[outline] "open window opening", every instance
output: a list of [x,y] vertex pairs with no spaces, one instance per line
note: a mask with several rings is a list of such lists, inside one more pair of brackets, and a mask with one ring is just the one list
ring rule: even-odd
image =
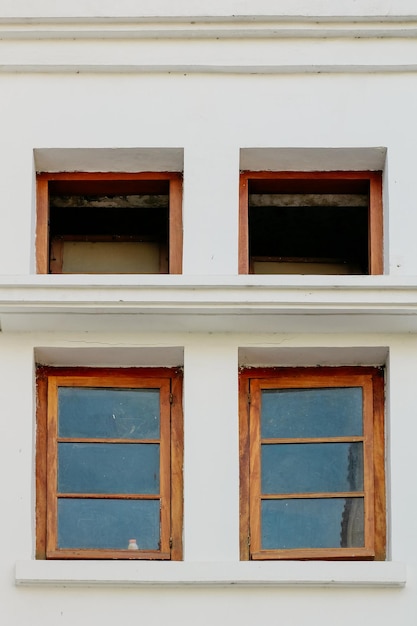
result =
[[380,172],[243,172],[241,176],[240,199],[240,250],[239,273],[270,274],[382,274],[382,189]]
[[39,174],[37,178],[38,193],[37,222],[37,273],[91,274],[140,274],[181,273],[182,249],[181,178],[178,173],[102,174],[75,173],[71,174]]

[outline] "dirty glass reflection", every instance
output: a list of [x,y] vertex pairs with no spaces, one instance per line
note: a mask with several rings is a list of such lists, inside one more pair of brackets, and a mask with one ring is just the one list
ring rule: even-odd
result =
[[299,499],[267,500],[262,502],[261,511],[261,535],[262,549],[332,548],[347,547],[364,547],[364,507],[362,498],[304,499]]
[[308,493],[321,492],[350,492],[363,490],[363,451],[361,442],[353,443],[310,443],[276,444],[262,445],[261,450],[261,488],[263,494]]
[[59,437],[72,437],[130,439],[159,438],[160,426],[159,414],[160,408],[159,389],[121,389],[103,388],[59,387],[58,391],[59,423]]
[[155,550],[159,548],[160,533],[159,510],[159,501],[155,500],[78,499],[58,499],[58,547],[62,549],[127,549],[130,539],[135,538],[140,550]]
[[77,493],[124,494],[128,493],[141,494],[159,494],[159,444],[135,444],[71,443],[58,443],[58,491],[62,493]]
[[277,389],[263,390],[261,397],[261,436],[265,438],[362,436],[362,388],[358,387],[341,388]]

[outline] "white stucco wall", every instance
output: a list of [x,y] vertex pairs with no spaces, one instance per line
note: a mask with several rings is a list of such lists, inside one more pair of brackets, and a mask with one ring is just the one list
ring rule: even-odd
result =
[[[417,106],[414,73],[391,76],[363,75],[260,76],[201,76],[117,75],[112,77],[92,75],[19,75],[0,75],[2,98],[1,104],[2,170],[7,184],[1,188],[1,204],[8,208],[1,216],[0,262],[5,274],[25,274],[33,272],[34,169],[33,150],[37,148],[95,148],[180,147],[184,149],[184,274],[237,274],[237,213],[239,150],[246,147],[331,148],[383,147],[387,149],[385,221],[386,270],[393,275],[414,275],[417,271],[417,251],[413,243],[413,229],[409,227],[416,202],[412,191],[415,140],[412,123]],[[310,154],[310,169],[315,169],[316,161]],[[27,217],[31,206],[31,221]]]
[[[126,621],[176,625],[281,622],[293,625],[371,623],[414,626],[417,616],[417,550],[414,493],[417,388],[414,381],[417,362],[416,312],[417,274],[415,163],[417,92],[417,14],[413,2],[326,2],[270,2],[266,1],[178,2],[174,10],[169,2],[11,2],[0,0],[0,400],[0,480],[2,499],[0,530],[0,612],[5,624],[110,624]],[[78,564],[75,569],[39,569],[33,560],[35,531],[34,512],[35,421],[34,360],[53,364],[184,365],[184,570],[171,585],[142,586],[138,581],[168,579],[170,563],[117,571],[108,564]],[[337,564],[334,570],[304,564],[304,577],[314,588],[296,583],[303,575],[303,564],[274,571],[287,585],[272,584],[274,576],[260,570],[270,584],[262,584],[238,562],[239,508],[237,383],[238,365],[386,364],[388,554],[386,563]],[[36,277],[34,273],[35,169],[55,169],[178,169],[184,172],[184,222],[183,277],[156,277],[153,296],[138,289],[135,304],[127,303],[137,285],[153,285],[150,277],[131,277],[120,280],[88,277]],[[251,288],[237,274],[238,242],[238,173],[248,169],[384,169],[384,276],[311,279],[250,278]],[[165,300],[164,310],[135,318],[142,305]],[[374,585],[377,577],[400,583],[407,570],[406,587]],[[300,290],[296,316],[289,305],[293,286]],[[284,282],[288,288],[288,303],[279,301]],[[130,317],[116,307],[125,297]],[[274,292],[269,297],[259,290],[260,285]],[[183,300],[174,296],[186,284]],[[208,298],[220,284],[214,304]],[[227,584],[240,578],[247,586]],[[77,577],[90,580],[74,587]],[[369,300],[362,294],[369,285]]]

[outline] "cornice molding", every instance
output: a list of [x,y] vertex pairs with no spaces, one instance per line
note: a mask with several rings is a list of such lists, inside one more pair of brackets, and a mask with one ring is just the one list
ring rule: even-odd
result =
[[417,279],[395,280],[388,277],[348,277],[335,283],[334,277],[314,278],[304,276],[261,280],[257,277],[240,277],[236,280],[226,278],[168,277],[140,277],[140,281],[118,277],[117,283],[104,276],[93,282],[76,283],[72,277],[38,277],[31,280],[18,279],[10,280],[3,279],[0,285],[0,323],[3,331],[49,329],[47,330],[80,329],[92,331],[100,327],[110,330],[127,330],[131,327],[143,330],[185,329],[198,332],[237,332],[242,331],[271,332],[417,332]]
[[402,16],[335,16],[259,15],[219,16],[172,16],[76,17],[8,18],[0,15],[0,40],[41,40],[68,39],[72,40],[99,39],[119,40],[130,39],[242,39],[340,39],[359,38],[370,39],[415,38],[417,31],[417,10],[414,15]]
[[92,0],[35,0],[0,0],[0,18],[19,21],[88,19],[92,20],[141,19],[180,19],[207,20],[219,19],[228,20],[245,19],[250,20],[274,18],[278,16],[282,19],[293,19],[302,18],[316,20],[349,19],[353,20],[362,19],[385,20],[406,19],[416,15],[415,0],[360,0],[300,0],[296,3],[292,0],[178,0],[174,3],[170,0]]
[[308,16],[251,14],[235,16],[218,15],[206,16],[141,16],[87,17],[63,16],[20,19],[2,16],[0,10],[0,72],[126,73],[216,73],[231,74],[348,73],[417,72],[417,14],[406,16]]

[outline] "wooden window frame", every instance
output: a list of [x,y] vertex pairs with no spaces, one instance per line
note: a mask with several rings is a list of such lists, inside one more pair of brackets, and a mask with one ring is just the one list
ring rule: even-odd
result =
[[[107,559],[182,560],[183,482],[183,429],[182,406],[182,373],[181,369],[162,368],[60,368],[40,366],[37,370],[36,384],[37,392],[36,485],[36,559]],[[139,550],[58,549],[57,544],[57,475],[56,466],[58,437],[56,432],[57,414],[57,400],[56,391],[59,383],[68,386],[84,386],[125,388],[161,388],[161,412],[165,417],[161,422],[161,433],[160,437],[161,455],[160,493],[156,495],[160,501],[161,537],[160,549],[151,551]]]
[[239,198],[239,274],[250,274],[249,243],[249,185],[251,180],[288,181],[300,181],[300,193],[303,193],[303,187],[311,181],[327,181],[331,183],[337,181],[369,181],[368,230],[368,275],[375,275],[383,274],[383,219],[382,196],[382,171],[338,171],[322,172],[278,171],[274,172],[268,171],[243,171],[240,175]]
[[[381,368],[361,367],[337,367],[301,368],[255,368],[241,369],[239,377],[240,462],[240,560],[280,560],[284,559],[317,560],[384,560],[386,551],[385,455],[384,418],[384,377]],[[256,392],[261,388],[309,388],[331,386],[352,386],[352,382],[364,388],[364,452],[365,544],[364,548],[286,549],[267,550],[261,548],[260,508],[261,504],[260,483],[260,394]]]
[[75,185],[77,180],[84,184],[90,182],[93,190],[96,181],[101,182],[105,181],[123,184],[126,181],[169,181],[169,230],[168,237],[169,249],[167,274],[182,274],[182,254],[183,238],[182,215],[182,174],[175,172],[147,172],[131,173],[109,172],[92,173],[88,172],[65,172],[55,173],[43,172],[37,174],[36,183],[37,188],[36,199],[36,268],[37,274],[46,274],[51,273],[50,262],[49,203],[49,186],[52,181],[70,181]]

